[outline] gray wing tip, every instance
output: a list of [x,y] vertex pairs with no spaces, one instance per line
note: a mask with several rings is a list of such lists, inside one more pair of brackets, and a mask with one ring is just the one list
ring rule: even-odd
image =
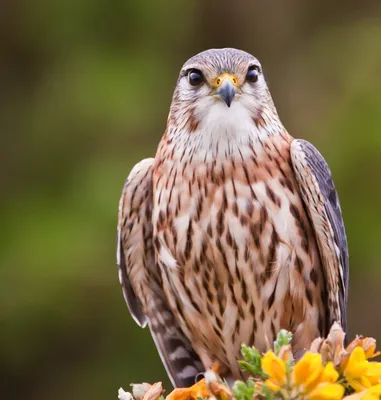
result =
[[161,359],[172,384],[175,387],[189,387],[195,383],[196,376],[200,373],[204,372],[204,368],[198,356],[195,352],[190,343],[179,327],[171,312],[167,314],[168,327],[154,322],[158,321],[151,316],[149,320],[149,326],[151,334]]

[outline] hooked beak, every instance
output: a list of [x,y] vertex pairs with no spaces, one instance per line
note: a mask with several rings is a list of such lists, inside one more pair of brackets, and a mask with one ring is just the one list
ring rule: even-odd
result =
[[230,74],[225,73],[216,78],[216,84],[217,88],[216,92],[220,97],[226,104],[229,108],[233,100],[237,90],[237,78],[234,76]]

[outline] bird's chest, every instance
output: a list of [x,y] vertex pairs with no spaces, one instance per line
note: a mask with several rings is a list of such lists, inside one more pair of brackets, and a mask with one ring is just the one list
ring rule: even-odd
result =
[[[241,265],[254,263],[258,274],[274,258],[279,246],[296,242],[299,238],[299,230],[295,228],[295,218],[292,211],[295,207],[299,215],[304,216],[303,206],[298,193],[288,157],[276,159],[269,156],[259,161],[253,157],[238,161],[233,158],[228,158],[222,162],[197,163],[181,165],[175,161],[169,161],[163,164],[159,174],[154,179],[154,202],[153,217],[154,233],[157,245],[165,248],[174,259],[171,265],[176,261],[176,269],[181,269],[187,278],[208,263],[213,263],[213,268],[222,278],[227,275],[221,272],[237,264]],[[157,255],[160,262],[160,251],[158,247]]]
[[[314,261],[318,262],[315,240],[302,204],[289,160],[287,156],[275,158],[270,156],[259,161],[253,157],[240,162],[234,159],[206,164],[184,165],[168,162],[154,178],[154,196],[153,219],[156,259],[162,273],[164,287],[172,310],[183,323],[184,330],[194,343],[199,342],[199,349],[208,349],[208,354],[218,354],[222,363],[234,365],[224,358],[223,354],[238,356],[240,343],[254,344],[260,348],[265,348],[266,340],[270,340],[280,328],[291,328],[290,312],[285,302],[292,292],[298,297],[305,284],[298,286],[298,281],[308,280]],[[257,330],[262,333],[256,336]]]

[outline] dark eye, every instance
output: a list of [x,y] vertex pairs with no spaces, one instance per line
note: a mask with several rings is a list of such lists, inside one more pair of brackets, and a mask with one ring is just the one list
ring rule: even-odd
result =
[[259,68],[257,65],[253,65],[249,67],[248,70],[246,77],[246,80],[250,82],[257,82],[258,78],[260,73]]
[[189,83],[193,86],[198,86],[203,83],[204,79],[203,75],[202,75],[201,71],[194,69],[193,69],[188,72],[188,79]]

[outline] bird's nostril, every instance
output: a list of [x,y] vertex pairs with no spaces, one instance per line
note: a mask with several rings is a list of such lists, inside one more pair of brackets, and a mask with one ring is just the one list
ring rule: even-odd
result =
[[221,83],[221,79],[219,78],[217,78],[216,84],[219,86]]

